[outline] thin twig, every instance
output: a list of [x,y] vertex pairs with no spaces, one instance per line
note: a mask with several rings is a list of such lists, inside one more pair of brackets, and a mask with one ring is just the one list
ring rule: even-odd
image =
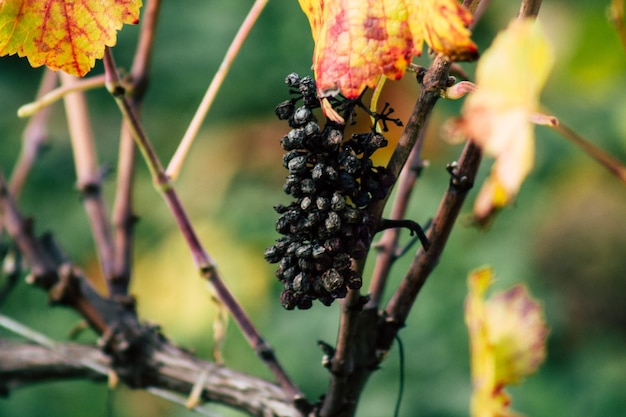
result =
[[74,92],[85,91],[96,88],[103,87],[105,82],[104,75],[92,76],[94,77],[85,78],[71,84],[67,84],[48,92],[44,95],[40,97],[35,101],[21,106],[18,110],[18,117],[28,117],[45,108],[64,97],[68,94]]
[[[22,143],[21,152],[14,168],[10,179],[9,188],[14,196],[18,198],[28,175],[33,165],[43,146],[48,140],[47,124],[51,111],[51,107],[45,107],[31,117],[22,135]],[[38,99],[54,89],[58,81],[57,73],[47,68],[44,72],[37,96]]]
[[118,157],[118,164],[116,180],[115,198],[112,213],[113,239],[113,261],[109,297],[123,296],[127,294],[131,276],[132,260],[133,234],[136,217],[133,212],[132,198],[135,161],[135,144],[131,132],[124,123],[121,130]]
[[[102,173],[98,164],[96,147],[86,100],[83,92],[66,93],[64,100],[71,140],[77,179],[77,187],[81,195],[83,204],[89,220],[101,269],[107,284],[111,281],[113,261],[113,245],[111,225],[109,221],[108,212],[102,194]],[[65,73],[60,73],[62,84],[71,87],[79,79]]]
[[521,4],[520,9],[518,13],[518,19],[529,18],[534,18],[538,16],[539,11],[542,4],[542,0],[523,0]]
[[[369,290],[370,299],[364,308],[378,308],[389,274],[392,265],[396,259],[400,229],[395,228],[385,230],[380,240],[376,245],[378,254],[372,275],[372,278]],[[418,140],[409,157],[409,162],[402,171],[398,183],[398,187],[395,199],[390,216],[391,220],[399,220],[405,217],[406,212],[415,183],[423,166],[423,162],[421,156],[421,151],[425,136],[426,129],[422,129],[418,138]]]
[[[110,287],[110,296],[114,297],[127,295],[131,276],[133,232],[136,217],[133,212],[133,206],[132,202],[136,149],[131,130],[123,120],[120,136],[116,190],[112,215],[114,247],[113,263]],[[142,100],[148,85],[149,71],[161,1],[162,0],[149,0],[146,5],[143,12],[142,24],[136,51],[128,82],[129,87],[132,92],[131,105],[139,115]]]
[[304,396],[287,375],[277,360],[271,348],[264,340],[244,310],[226,286],[218,272],[216,265],[210,257],[201,243],[179,199],[173,184],[167,175],[149,139],[128,100],[120,81],[111,51],[108,47],[104,56],[104,63],[107,76],[107,87],[118,105],[124,118],[129,125],[136,143],[143,155],[153,179],[154,185],[164,198],[174,217],[183,235],[192,254],[196,267],[202,276],[213,286],[216,296],[228,309],[239,326],[248,342],[252,346],[259,357],[268,367],[283,388],[293,400],[302,400]]
[[614,157],[602,149],[575,132],[570,128],[559,121],[559,122],[550,126],[564,137],[576,145],[608,170],[624,183],[626,184],[626,166]]
[[472,141],[468,141],[455,169],[452,173],[453,177],[429,228],[428,235],[431,246],[427,252],[419,248],[411,265],[400,285],[393,295],[385,309],[386,326],[391,326],[395,331],[382,335],[383,339],[378,342],[383,346],[389,348],[397,332],[403,325],[425,281],[437,264],[469,190],[472,186],[481,160],[481,151]]
[[235,58],[240,50],[242,45],[266,4],[269,0],[256,0],[229,47],[225,56],[207,90],[174,155],[168,165],[167,169],[167,173],[170,178],[176,179],[184,163],[184,161],[201,126],[212,105],[215,98]]
[[147,90],[152,56],[156,34],[156,30],[161,6],[161,0],[148,0],[143,10],[142,25],[134,58],[130,73],[129,92],[136,105],[141,101],[146,90]]

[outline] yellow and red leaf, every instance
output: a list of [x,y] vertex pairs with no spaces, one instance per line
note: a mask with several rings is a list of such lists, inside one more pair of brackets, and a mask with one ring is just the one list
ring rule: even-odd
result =
[[447,55],[454,60],[471,60],[477,57],[477,48],[470,38],[470,31],[466,28],[472,19],[471,14],[455,0],[306,0],[298,0],[309,20],[315,45],[313,60],[313,67],[320,96],[329,96],[340,92],[348,98],[357,98],[366,87],[374,88],[382,75],[394,80],[402,77],[412,57],[420,55],[425,41],[434,51]]
[[524,286],[517,285],[506,291],[497,293],[485,300],[485,295],[493,280],[493,271],[489,268],[481,268],[471,273],[468,280],[469,291],[466,299],[465,318],[469,330],[470,342],[472,384],[471,417],[509,417],[518,416],[510,407],[511,399],[504,389],[507,385],[514,384],[536,371],[545,358],[546,352],[545,347],[548,330],[541,305],[533,300]]
[[0,0],[0,56],[16,54],[21,57],[26,56],[33,67],[45,65],[54,70],[62,70],[72,75],[83,76],[93,68],[96,59],[102,58],[106,46],[115,46],[117,33],[124,23],[137,24],[142,0]]

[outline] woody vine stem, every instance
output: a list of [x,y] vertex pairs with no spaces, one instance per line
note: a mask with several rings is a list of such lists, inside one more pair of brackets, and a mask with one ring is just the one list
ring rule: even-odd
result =
[[[481,160],[481,152],[472,141],[467,141],[461,157],[452,169],[452,179],[426,235],[432,245],[427,252],[420,248],[415,255],[414,260],[401,283],[382,312],[378,312],[379,294],[383,287],[389,262],[395,248],[393,244],[382,247],[374,272],[382,275],[374,275],[370,289],[374,296],[362,309],[359,290],[350,290],[342,305],[340,326],[336,352],[330,363],[331,379],[328,391],[320,410],[320,416],[326,417],[354,415],[360,394],[368,378],[390,348],[398,332],[402,327],[424,283],[436,265],[445,245],[468,192],[472,185]],[[439,55],[424,74],[419,74],[422,88],[413,111],[388,165],[389,171],[397,176],[405,166],[410,153],[414,150],[413,160],[420,161],[418,138],[423,135],[428,117],[440,96],[440,91],[447,86],[450,61]],[[541,1],[522,1],[518,19],[537,15]],[[380,219],[386,201],[382,200],[372,205],[369,210],[374,217]],[[482,2],[469,0],[463,3],[471,11],[476,10]],[[393,241],[393,231],[387,231],[382,240]],[[398,199],[405,198],[398,193]],[[403,205],[402,201],[398,201],[399,207]],[[363,263],[358,268],[362,271]]]

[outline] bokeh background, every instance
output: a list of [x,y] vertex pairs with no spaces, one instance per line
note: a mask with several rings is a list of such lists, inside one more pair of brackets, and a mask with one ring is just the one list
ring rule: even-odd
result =
[[[514,408],[530,416],[624,416],[626,405],[626,188],[572,144],[545,128],[538,127],[536,167],[524,185],[515,206],[504,211],[488,231],[475,230],[468,222],[473,192],[440,262],[423,290],[401,335],[404,344],[406,381],[400,416],[467,416],[470,390],[467,334],[462,321],[467,272],[485,263],[495,267],[498,290],[523,281],[544,304],[550,329],[547,363],[521,386],[511,389]],[[284,311],[278,301],[280,287],[262,253],[275,240],[273,204],[289,201],[280,188],[285,175],[278,140],[289,128],[274,118],[273,107],[288,96],[283,80],[290,71],[309,75],[313,44],[307,22],[295,0],[274,0],[269,3],[233,66],[176,185],[203,241],[235,294],[240,298],[288,371],[311,400],[325,392],[328,378],[316,341],[335,342],[339,308],[316,305],[309,311]],[[621,160],[626,162],[626,54],[607,18],[608,1],[562,1],[544,2],[540,18],[556,52],[557,62],[541,101],[555,116]],[[163,1],[149,91],[144,101],[143,120],[162,160],[167,163],[252,1]],[[191,258],[160,196],[154,191],[142,160],[138,163],[135,206],[141,220],[136,228],[135,271],[132,287],[143,320],[161,324],[166,335],[203,357],[210,358],[214,312],[207,289],[193,267]],[[69,256],[99,284],[99,274],[87,222],[75,185],[75,175],[62,104],[55,104],[47,149],[38,161],[19,200],[23,212],[34,217],[37,231],[54,233]],[[190,416],[196,414],[142,392],[83,381],[45,383],[15,390],[0,402],[0,416],[101,416],[105,417]],[[16,117],[17,107],[33,99],[43,69],[31,69],[25,59],[0,58],[0,167],[8,176],[20,151],[20,139],[26,121]],[[440,124],[459,113],[461,102],[440,102],[433,116],[424,155],[430,163],[419,182],[408,215],[421,223],[432,217],[448,181],[445,164],[456,159],[462,147],[443,141]],[[61,342],[80,318],[70,310],[47,307],[45,294],[21,282],[1,308],[4,313]],[[398,392],[399,374],[398,350],[395,346],[381,368],[370,380],[357,413],[361,417],[392,416]],[[87,93],[101,164],[115,169],[120,117],[114,102],[103,89]],[[493,2],[473,35],[482,51],[516,13],[516,2]],[[228,366],[269,378],[233,324],[223,352]],[[406,120],[418,91],[411,75],[389,84],[386,94],[398,115]],[[138,27],[124,27],[114,50],[118,64],[130,68]],[[408,255],[392,269],[391,288],[399,282],[410,260]],[[210,404],[208,409],[227,417],[241,414]],[[105,192],[110,203],[114,184],[113,174],[107,178]],[[86,330],[77,340],[92,343],[97,336]],[[491,162],[486,160],[479,175],[484,178]],[[399,133],[396,129],[388,136],[392,143]],[[1,328],[0,337],[14,337]],[[103,73],[100,62],[92,74]],[[428,57],[416,61],[427,66]],[[463,65],[471,75],[475,67]]]

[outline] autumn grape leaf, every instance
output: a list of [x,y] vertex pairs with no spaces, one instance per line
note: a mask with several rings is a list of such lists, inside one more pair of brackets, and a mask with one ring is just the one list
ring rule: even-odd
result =
[[482,268],[471,273],[468,280],[469,291],[465,307],[465,319],[469,330],[472,380],[471,417],[511,417],[520,415],[510,409],[511,399],[504,389],[507,385],[519,383],[525,377],[535,372],[546,356],[545,346],[548,331],[541,306],[531,298],[525,286],[517,285],[506,291],[497,293],[485,301],[485,294],[493,280],[493,271],[489,268]]
[[402,77],[412,57],[421,55],[424,41],[435,51],[446,55],[453,60],[474,60],[477,55],[477,46],[471,41],[468,26],[472,19],[471,13],[455,0],[298,0],[309,20],[315,45],[313,60],[313,67],[320,96],[325,97],[340,92],[348,98],[357,98],[366,87],[374,88],[382,74],[394,80]]
[[474,212],[478,223],[484,224],[500,209],[513,201],[523,181],[532,168],[534,157],[534,140],[533,123],[556,124],[556,118],[536,113],[539,109],[539,97],[553,63],[552,51],[538,24],[532,20],[512,21],[507,29],[498,35],[491,46],[483,54],[477,66],[475,91],[468,96],[462,111],[462,117],[456,128],[460,134],[468,136],[490,156],[495,157],[495,163],[476,200]]
[[26,56],[33,67],[44,65],[54,70],[62,70],[72,75],[83,76],[95,65],[95,60],[103,57],[105,46],[115,46],[117,32],[124,23],[137,24],[139,17],[139,10],[142,4],[140,0],[0,0],[0,56],[16,54],[21,57]]

